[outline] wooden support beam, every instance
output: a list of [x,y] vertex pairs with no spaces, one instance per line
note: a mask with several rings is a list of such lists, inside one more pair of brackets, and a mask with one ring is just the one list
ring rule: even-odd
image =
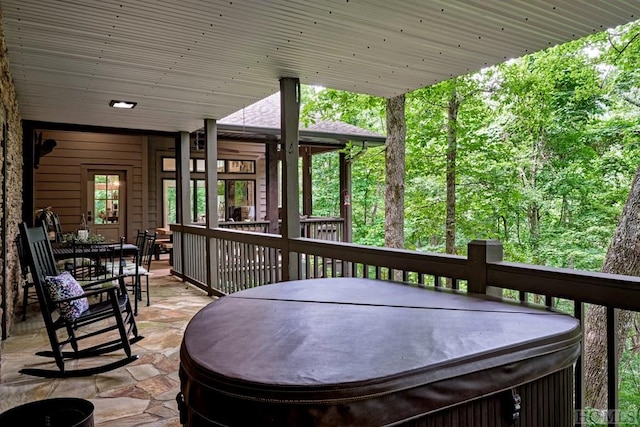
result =
[[607,405],[608,403],[607,424],[610,427],[614,427],[619,425],[619,393],[618,389],[619,379],[619,370],[617,353],[618,349],[618,309],[611,307],[606,307],[606,313],[607,323],[606,327],[607,337]]
[[[574,404],[576,417],[575,422],[576,427],[583,425],[584,420],[586,385],[584,380],[585,364],[585,360],[584,337],[580,349],[580,355],[575,363],[574,376],[575,380],[574,387]],[[585,309],[585,304],[579,301],[574,301],[574,317],[580,321],[581,326],[584,331]]]
[[[184,225],[190,223],[190,171],[189,167],[190,157],[190,140],[188,132],[180,132],[175,141],[176,163],[176,219],[179,224]],[[185,269],[185,250],[186,246],[185,241],[185,233],[180,233],[180,261],[184,273]]]
[[487,262],[499,262],[503,260],[503,248],[501,242],[497,240],[474,240],[468,244],[468,263],[469,267],[468,278],[468,292],[485,294],[502,297],[502,289],[489,286],[487,286]]
[[192,222],[190,215],[191,194],[190,193],[190,170],[189,166],[190,160],[190,138],[188,132],[180,132],[180,138],[176,142],[176,178],[177,204],[177,222],[184,225]]
[[352,242],[352,214],[351,201],[352,193],[351,170],[351,161],[347,159],[346,154],[341,152],[339,155],[339,169],[340,205],[340,215],[344,220],[342,242]]
[[213,119],[205,119],[205,164],[206,176],[205,181],[206,203],[206,228],[214,228],[218,226],[218,188],[217,184],[218,178],[217,168],[218,154],[217,127],[217,122]]
[[[206,173],[205,182],[206,206],[206,228],[210,229],[218,227],[218,188],[217,183],[218,179],[217,168],[218,153],[217,132],[217,124],[216,120],[210,119],[205,119],[205,169]],[[212,295],[212,288],[218,287],[218,256],[215,239],[207,239],[206,262],[206,274],[207,286],[209,295]]]
[[266,172],[266,184],[267,188],[266,201],[266,217],[269,222],[268,231],[271,234],[275,234],[279,233],[278,219],[279,219],[278,211],[279,195],[278,162],[278,147],[276,141],[265,144]]
[[289,252],[288,239],[300,237],[298,164],[299,152],[299,129],[300,89],[299,78],[280,78],[281,106],[281,129],[283,153],[283,189],[282,193],[283,199],[281,232],[284,243],[282,265],[283,280],[295,280],[299,278],[298,258],[296,254]]

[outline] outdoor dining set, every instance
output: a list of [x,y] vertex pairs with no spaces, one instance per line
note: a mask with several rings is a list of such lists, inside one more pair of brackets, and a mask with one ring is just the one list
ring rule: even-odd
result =
[[[150,305],[149,279],[151,262],[155,251],[157,233],[139,229],[134,244],[126,243],[124,237],[116,241],[106,241],[102,238],[84,236],[62,239],[55,232],[53,240],[44,223],[33,228],[22,222],[16,243],[20,260],[23,283],[23,320],[27,315],[27,308],[30,300],[37,299],[52,349],[38,352],[40,356],[53,358],[57,368],[25,367],[20,373],[49,378],[86,376],[109,371],[137,360],[138,356],[132,354],[131,345],[143,338],[138,332],[135,318],[138,314],[138,302],[142,300],[142,294],[146,291],[146,305]],[[69,360],[88,358],[117,350],[124,350],[124,358],[96,366],[69,369],[64,363]],[[144,290],[142,284],[143,276],[146,284]]]

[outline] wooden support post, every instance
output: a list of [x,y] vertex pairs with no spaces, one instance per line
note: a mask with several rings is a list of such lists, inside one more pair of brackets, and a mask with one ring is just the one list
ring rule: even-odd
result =
[[[206,228],[210,229],[218,227],[218,207],[217,164],[218,157],[217,154],[218,149],[217,136],[217,124],[216,120],[210,119],[205,119],[205,168],[206,174],[205,183],[206,205]],[[207,245],[206,268],[206,277],[208,294],[212,295],[212,288],[218,288],[218,258],[217,247],[215,239],[207,239]]]
[[217,124],[216,120],[210,119],[205,119],[205,165],[206,177],[205,182],[206,204],[206,228],[216,228],[218,225],[218,204],[217,165],[218,157]]
[[266,184],[267,188],[266,203],[266,218],[269,222],[268,229],[268,233],[273,234],[279,234],[278,219],[279,219],[278,212],[279,181],[278,176],[278,149],[276,141],[265,144],[266,169]]
[[[178,137],[176,137],[176,177],[177,209],[176,216],[177,222],[183,226],[190,223],[190,204],[191,200],[190,187],[190,171],[189,167],[190,157],[190,138],[188,132],[180,132]],[[182,275],[187,274],[185,259],[185,247],[186,249],[185,239],[186,233],[181,232],[179,245],[180,249],[180,263]]]
[[[580,355],[575,364],[574,376],[575,380],[574,389],[574,403],[576,418],[574,421],[576,426],[583,425],[583,419],[585,407],[585,395],[586,385],[584,380],[585,364],[585,359],[584,338],[580,347]],[[574,301],[574,317],[579,320],[581,327],[584,328],[585,312],[585,304],[579,301]]]
[[611,307],[607,307],[606,310],[607,323],[606,327],[607,337],[607,406],[608,410],[607,417],[607,425],[611,427],[617,426],[619,423],[618,402],[619,404],[618,377],[618,359],[617,355],[618,347],[618,309]]
[[352,242],[352,213],[351,202],[352,192],[351,169],[351,161],[347,159],[346,153],[339,153],[339,168],[340,202],[340,214],[344,221],[343,225],[342,242]]
[[177,205],[177,222],[183,225],[191,223],[190,212],[191,199],[190,182],[190,170],[189,166],[190,160],[190,138],[188,132],[180,132],[180,138],[176,142],[176,177]]
[[283,280],[295,280],[299,278],[298,258],[297,254],[289,252],[288,239],[300,237],[299,198],[298,164],[299,152],[299,120],[300,98],[300,84],[298,78],[280,78],[281,106],[281,131],[283,158],[283,189],[282,193],[283,199],[281,232],[283,240],[282,266]]
[[479,293],[501,297],[503,289],[494,287],[487,286],[487,262],[499,262],[503,260],[503,248],[501,243],[497,240],[474,240],[468,244],[468,265],[469,269],[468,292],[475,293]]

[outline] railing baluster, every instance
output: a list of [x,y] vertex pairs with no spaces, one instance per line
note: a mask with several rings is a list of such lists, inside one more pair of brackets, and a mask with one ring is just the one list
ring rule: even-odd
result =
[[264,247],[256,246],[255,251],[256,249],[256,261],[258,265],[256,269],[257,279],[258,285],[264,285],[266,282],[264,275],[266,270],[265,265],[264,251]]
[[[580,351],[580,355],[577,360],[575,366],[575,379],[574,383],[575,391],[575,413],[577,417],[584,418],[585,403],[584,401],[585,395],[585,384],[584,379],[585,365],[584,367],[585,360],[584,356],[585,352],[584,345],[584,335],[583,337]],[[582,328],[584,331],[584,304],[578,301],[574,301],[574,317],[579,320]],[[581,419],[574,420],[576,427],[583,425]]]
[[313,271],[311,277],[312,278],[318,278],[319,276],[319,257],[316,255],[312,255],[311,260],[312,258],[312,263]]
[[554,304],[553,296],[545,295],[545,305],[549,308],[553,308]]
[[608,403],[608,426],[614,427],[619,423],[618,408],[618,369],[617,358],[618,336],[617,337],[618,312],[616,308],[607,307],[606,311],[607,321],[607,381]]

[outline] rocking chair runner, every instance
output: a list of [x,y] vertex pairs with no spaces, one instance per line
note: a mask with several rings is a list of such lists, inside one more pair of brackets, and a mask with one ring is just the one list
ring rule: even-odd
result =
[[[109,371],[137,360],[138,356],[132,354],[131,345],[143,338],[138,332],[123,276],[113,276],[88,284],[84,291],[68,272],[59,274],[48,237],[43,227],[28,228],[26,223],[21,223],[20,230],[45,325],[51,346],[51,351],[40,351],[37,355],[54,358],[58,369],[23,368],[20,373],[44,377],[55,378],[87,376]],[[120,349],[124,350],[125,358],[94,367],[69,370],[65,368],[65,360],[92,357],[115,351]],[[77,344],[83,339],[104,336],[104,341],[81,350]],[[122,243],[112,246],[111,262],[120,262],[116,259],[122,256]],[[99,302],[89,304],[86,297],[107,296]],[[71,351],[61,351],[68,343],[71,347]],[[109,286],[104,283],[115,282]],[[83,328],[84,332],[80,333],[79,328]]]

